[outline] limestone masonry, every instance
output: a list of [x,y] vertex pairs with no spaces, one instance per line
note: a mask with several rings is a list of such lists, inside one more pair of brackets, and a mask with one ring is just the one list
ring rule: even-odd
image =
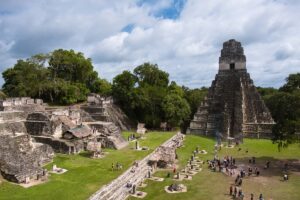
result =
[[219,70],[212,83],[207,95],[195,114],[193,119],[190,123],[187,133],[193,134],[210,135],[220,136],[224,138],[232,137],[240,140],[243,137],[255,137],[259,138],[264,137],[270,137],[272,126],[274,122],[268,109],[265,105],[260,95],[257,91],[246,68],[246,57],[241,43],[232,39],[223,43],[223,47],[219,61]]
[[[3,177],[11,181],[19,183],[26,183],[46,176],[46,172],[42,167],[45,163],[51,162],[55,152],[66,153],[78,153],[84,150],[88,150],[88,143],[90,149],[95,149],[94,154],[99,154],[102,147],[120,149],[128,145],[128,142],[121,136],[121,130],[126,130],[130,129],[130,123],[127,117],[113,102],[111,98],[104,98],[94,94],[89,95],[87,104],[68,107],[50,107],[44,104],[42,100],[25,97],[0,100],[0,172]],[[95,148],[91,148],[92,143]]]

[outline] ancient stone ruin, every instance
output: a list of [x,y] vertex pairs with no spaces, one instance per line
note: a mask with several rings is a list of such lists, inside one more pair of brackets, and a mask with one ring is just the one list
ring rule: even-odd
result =
[[165,143],[157,148],[152,154],[149,158],[149,165],[153,165],[155,169],[156,167],[163,168],[171,167],[174,165],[177,158],[176,153],[176,149],[182,146],[184,137],[182,134],[176,134],[170,141]]
[[207,95],[195,114],[186,133],[208,135],[214,135],[226,138],[232,137],[233,138],[240,139],[243,137],[254,137],[259,138],[266,137],[270,137],[271,132],[271,128],[274,122],[269,111],[253,83],[253,82],[246,68],[246,57],[241,43],[232,39],[223,43],[223,47],[219,61],[219,70],[209,90]]
[[112,97],[101,97],[100,95],[94,94],[90,94],[87,99],[87,104],[80,107],[83,110],[90,115],[93,120],[97,121],[112,122],[122,130],[130,130],[132,126],[132,123],[119,107],[115,105],[113,100]]
[[[19,183],[26,183],[33,179],[37,179],[45,175],[42,166],[46,163],[51,161],[54,155],[54,151],[64,153],[78,153],[84,150],[90,151],[94,157],[98,157],[102,147],[119,149],[125,147],[129,143],[121,136],[121,129],[128,129],[127,118],[115,104],[114,106],[112,101],[103,102],[99,105],[95,104],[90,105],[91,101],[81,109],[79,106],[65,107],[48,107],[42,100],[24,97],[20,98],[11,98],[0,101],[0,171],[4,178]],[[108,107],[109,113],[103,112],[103,118],[97,118],[100,109],[106,111]],[[95,100],[103,98],[96,95]]]
[[[2,176],[7,179],[14,182],[20,183],[24,183],[28,182],[32,179],[38,179],[46,175],[42,167],[45,163],[51,162],[54,155],[54,153],[51,147],[47,145],[40,143],[35,142],[27,132],[25,124],[26,118],[26,113],[20,109],[21,105],[18,106],[19,111],[8,111],[11,109],[4,109],[7,111],[1,111],[0,114],[0,171]],[[28,108],[26,105],[26,110]]]

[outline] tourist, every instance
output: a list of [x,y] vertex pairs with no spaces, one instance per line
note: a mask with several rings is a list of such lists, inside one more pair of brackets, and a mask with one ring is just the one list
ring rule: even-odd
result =
[[171,175],[169,171],[167,174],[167,178],[170,178]]
[[245,193],[241,192],[240,197],[241,200],[245,199],[244,198],[244,194]]
[[241,177],[238,183],[239,186],[243,185],[242,184],[242,179]]
[[237,197],[237,193],[238,191],[236,186],[234,189],[234,197]]
[[135,194],[136,192],[136,185],[133,185],[132,190],[132,194]]
[[233,161],[233,165],[235,165],[235,158],[233,158],[232,163]]
[[260,175],[260,171],[258,170],[257,169],[256,175],[259,176]]
[[233,186],[231,184],[230,189],[230,196],[232,196],[233,192]]
[[111,166],[113,172],[114,170],[114,163],[112,163],[112,168]]
[[263,195],[261,193],[259,196],[259,200],[264,200],[263,197]]
[[238,174],[235,180],[235,184],[237,184],[240,178],[240,175]]
[[129,182],[127,182],[126,185],[127,188],[131,188],[132,186],[133,185]]
[[289,180],[288,179],[288,175],[286,174],[284,174],[283,179],[285,181]]
[[252,192],[250,195],[250,200],[254,200],[254,194]]

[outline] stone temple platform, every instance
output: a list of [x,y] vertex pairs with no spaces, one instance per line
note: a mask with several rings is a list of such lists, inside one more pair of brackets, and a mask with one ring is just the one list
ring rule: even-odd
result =
[[271,129],[274,122],[269,111],[253,83],[253,82],[246,68],[246,57],[244,54],[244,50],[240,42],[232,39],[231,40],[224,42],[219,59],[219,70],[215,77],[203,102],[199,105],[198,109],[193,118],[187,131],[190,134],[196,134],[217,136],[219,135],[224,138],[237,139],[244,137],[267,138],[271,136]]

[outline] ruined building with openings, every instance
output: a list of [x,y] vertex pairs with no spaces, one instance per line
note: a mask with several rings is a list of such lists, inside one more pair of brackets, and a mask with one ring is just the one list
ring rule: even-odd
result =
[[246,57],[241,43],[233,39],[224,42],[219,59],[219,70],[211,84],[207,95],[199,107],[186,133],[195,134],[219,136],[223,138],[233,138],[240,139],[244,137],[266,138],[270,137],[272,126],[274,122],[269,111],[253,83],[253,82],[246,68]]
[[28,97],[14,98],[9,98],[4,100],[0,100],[0,174],[5,178],[11,181],[19,183],[27,183],[31,180],[36,180],[46,174],[42,167],[47,163],[51,162],[55,152],[71,154],[78,153],[85,150],[93,150],[95,155],[99,154],[102,148],[108,148],[121,149],[129,144],[121,135],[121,130],[126,130],[130,129],[129,119],[126,116],[113,102],[112,98],[104,98],[95,94],[88,95],[88,102],[84,105],[78,105],[67,107],[50,107],[39,99],[32,99]]

